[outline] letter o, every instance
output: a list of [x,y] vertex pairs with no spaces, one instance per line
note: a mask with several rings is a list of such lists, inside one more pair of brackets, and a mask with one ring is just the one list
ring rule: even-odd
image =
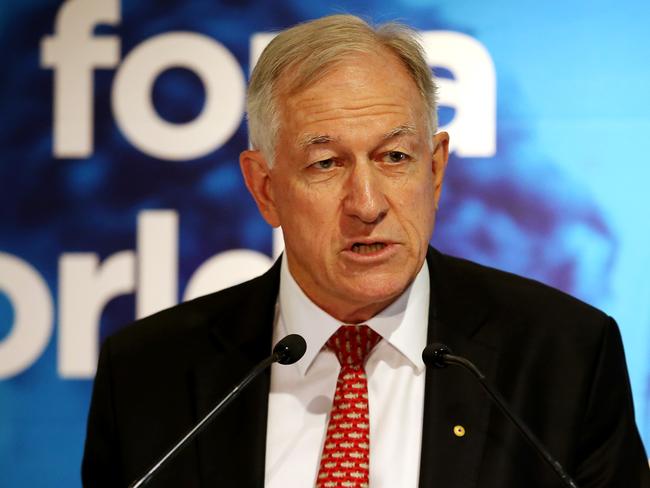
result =
[[[127,55],[116,74],[112,89],[112,102],[114,115],[117,123],[127,139],[137,148],[147,154],[166,160],[183,160],[201,157],[223,145],[237,130],[244,112],[245,94],[245,77],[235,57],[219,42],[209,37],[194,33],[174,32],[153,37],[137,46]],[[151,94],[155,80],[164,71],[173,67],[179,67],[191,70],[200,78],[205,88],[205,104],[200,114],[192,121],[181,124],[170,123],[159,116],[154,107]]]
[[49,342],[53,327],[53,304],[51,295],[47,284],[37,271],[28,263],[12,255],[0,252],[0,288],[9,298],[14,310],[14,322],[8,335],[0,343],[0,378],[7,378],[15,375],[27,368],[39,357]]

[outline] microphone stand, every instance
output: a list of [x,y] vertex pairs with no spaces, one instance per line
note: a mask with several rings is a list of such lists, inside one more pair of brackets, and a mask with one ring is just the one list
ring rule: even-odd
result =
[[139,488],[144,486],[159,469],[183,449],[183,447],[206,428],[222,409],[226,407],[229,403],[236,398],[247,385],[269,366],[275,361],[275,356],[270,356],[257,365],[244,379],[244,380],[233,389],[196,425],[147,471],[147,473],[138,480],[131,484],[128,488]]
[[155,474],[193,439],[204,430],[219,413],[238,396],[249,383],[275,362],[282,364],[291,364],[297,361],[304,355],[306,348],[305,340],[300,335],[290,334],[277,343],[273,350],[273,354],[262,361],[239,383],[197,424],[149,469],[146,474],[131,484],[128,488],[140,488],[146,485]]
[[554,459],[544,446],[530,430],[507,405],[505,400],[499,392],[494,389],[487,383],[484,375],[473,363],[464,357],[453,355],[448,347],[442,344],[436,344],[427,347],[423,353],[423,358],[427,364],[431,364],[438,368],[443,368],[450,364],[460,366],[468,371],[476,378],[483,389],[490,397],[499,408],[504,415],[512,422],[521,434],[537,452],[541,455],[544,460],[554,471],[562,481],[564,486],[571,488],[578,488],[577,484],[566,472],[560,463]]

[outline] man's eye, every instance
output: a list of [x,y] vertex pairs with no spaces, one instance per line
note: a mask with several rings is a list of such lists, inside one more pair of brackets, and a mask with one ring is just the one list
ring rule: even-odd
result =
[[324,170],[332,168],[335,164],[335,163],[334,159],[330,158],[325,160],[319,161],[311,165],[316,169],[319,169]]
[[408,155],[402,152],[398,151],[391,151],[386,154],[386,160],[390,162],[396,163],[405,161],[410,158],[409,157]]

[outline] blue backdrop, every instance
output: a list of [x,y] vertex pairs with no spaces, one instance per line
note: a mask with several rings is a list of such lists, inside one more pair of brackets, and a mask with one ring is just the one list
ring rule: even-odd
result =
[[638,424],[646,445],[650,447],[650,287],[649,166],[650,142],[650,35],[647,28],[650,4],[640,1],[551,3],[411,0],[338,2],[180,0],[124,2],[117,0],[24,0],[0,5],[0,51],[3,67],[0,86],[0,486],[76,487],[98,341],[134,318],[261,271],[281,249],[281,241],[261,219],[239,176],[238,154],[247,144],[242,105],[245,80],[267,33],[309,18],[340,12],[356,13],[376,21],[399,19],[422,31],[430,63],[441,81],[441,122],[450,132],[454,144],[433,244],[443,251],[537,279],[575,295],[615,316],[622,330],[635,399]]

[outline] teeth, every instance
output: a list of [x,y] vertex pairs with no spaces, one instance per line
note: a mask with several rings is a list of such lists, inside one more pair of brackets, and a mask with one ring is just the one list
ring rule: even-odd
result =
[[352,247],[352,251],[359,254],[366,254],[376,252],[384,248],[387,245],[382,243],[365,244],[355,243]]

